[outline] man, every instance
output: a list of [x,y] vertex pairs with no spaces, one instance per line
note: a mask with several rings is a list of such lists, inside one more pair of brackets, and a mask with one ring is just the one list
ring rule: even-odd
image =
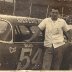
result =
[[44,45],[44,49],[45,51],[43,59],[43,67],[41,67],[45,70],[46,70],[49,69],[47,70],[52,69],[59,70],[60,69],[61,61],[62,63],[63,53],[65,48],[69,47],[69,44],[64,42],[64,37],[63,32],[69,33],[69,29],[70,30],[66,22],[64,22],[66,21],[58,17],[59,15],[59,13],[57,9],[52,9],[51,13],[51,17],[49,18],[45,18],[38,26],[38,31],[28,40],[26,41],[29,42],[31,41],[39,35],[40,29],[41,31],[45,30],[45,34]]

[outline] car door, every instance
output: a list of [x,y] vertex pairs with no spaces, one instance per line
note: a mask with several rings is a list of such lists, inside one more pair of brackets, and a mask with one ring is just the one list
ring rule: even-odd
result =
[[19,48],[19,44],[14,44],[13,41],[13,28],[10,22],[6,20],[2,19],[1,21],[0,19],[0,69],[3,70],[9,70],[13,69],[11,70],[16,69],[16,64],[17,66],[18,58],[20,53],[20,49],[22,48]]
[[[30,27],[23,25],[25,24],[19,24],[13,28],[15,28],[15,35],[14,39],[15,37],[14,41],[15,39],[14,44],[19,44],[19,46],[21,49],[21,51],[18,64],[17,67],[18,71],[20,68],[20,70],[33,69],[41,69],[42,63],[42,56],[43,58],[42,54],[43,42],[38,42],[41,41],[41,38],[40,40],[37,38],[32,42],[26,43],[25,40],[29,39],[32,35],[32,34],[36,32],[33,30],[37,30],[37,27],[35,26],[30,26],[32,27],[28,26]],[[41,36],[41,35],[40,34],[40,36]]]

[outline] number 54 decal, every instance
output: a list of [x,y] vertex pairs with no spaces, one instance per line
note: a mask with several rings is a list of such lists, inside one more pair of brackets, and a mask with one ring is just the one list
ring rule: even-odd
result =
[[[18,64],[17,69],[27,69],[30,64],[30,63],[35,64],[39,61],[42,51],[40,48],[39,48],[31,60],[30,59],[31,54],[32,52],[32,48],[22,48],[22,51],[20,56],[20,60]],[[25,54],[29,53],[28,54],[28,55]],[[24,63],[24,61],[25,61],[25,62]]]

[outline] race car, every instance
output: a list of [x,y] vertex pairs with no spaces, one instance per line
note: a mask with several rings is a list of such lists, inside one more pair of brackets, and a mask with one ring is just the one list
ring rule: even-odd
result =
[[[35,30],[38,28],[36,27],[41,20],[41,19],[39,20],[35,18],[21,17],[12,16],[0,15],[0,23],[3,25],[1,26],[5,28],[2,28],[6,30],[2,33],[2,39],[0,39],[0,69],[3,70],[7,70],[22,69],[40,69],[42,65],[41,66],[42,62],[42,57],[41,59],[42,55],[41,57],[42,53],[42,46],[43,44],[41,36],[42,37],[41,33],[39,37],[41,38],[39,40],[37,37],[35,41],[34,39],[34,41],[30,43],[26,43],[25,40],[31,37],[34,32],[35,34]],[[5,24],[6,28],[4,26]]]

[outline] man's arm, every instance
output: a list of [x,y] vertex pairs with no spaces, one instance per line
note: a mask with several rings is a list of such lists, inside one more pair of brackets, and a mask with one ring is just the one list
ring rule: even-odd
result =
[[67,39],[70,43],[72,40],[72,29],[71,29],[67,31],[66,34]]
[[24,41],[29,42],[30,42],[35,39],[35,38],[39,36],[40,32],[39,26],[36,31],[32,36],[30,39]]
[[64,35],[66,36],[67,40],[67,41],[71,42],[72,34],[72,30],[66,22],[67,21],[63,20],[63,27]]
[[47,18],[46,18],[38,25],[38,29],[36,29],[36,31],[32,36],[30,39],[24,41],[29,42],[33,40],[37,37],[38,37],[38,36],[40,33],[40,31],[43,31],[46,27]]

